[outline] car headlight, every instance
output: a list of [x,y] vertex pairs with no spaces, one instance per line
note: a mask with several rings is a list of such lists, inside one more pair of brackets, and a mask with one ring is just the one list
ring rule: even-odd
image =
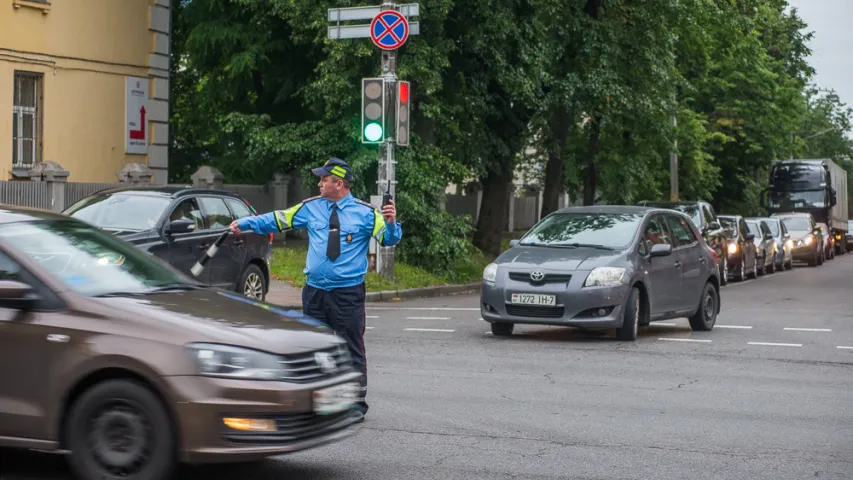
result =
[[198,366],[202,375],[238,379],[273,380],[280,379],[284,373],[278,358],[274,355],[244,348],[213,344],[196,343],[188,345],[192,357]]
[[785,243],[785,247],[789,250],[791,250],[793,247],[793,241],[791,240],[787,240]]
[[803,239],[805,245],[810,245],[814,240],[814,236],[810,234]]
[[738,245],[735,243],[730,243],[728,246],[728,253],[730,254],[734,254],[736,253],[738,249]]
[[600,286],[598,287],[615,286],[619,285],[624,282],[627,272],[625,268],[611,267],[599,267],[592,270],[587,277],[584,283],[584,287],[591,287]]
[[497,269],[498,271],[498,264],[492,263],[485,267],[483,274],[483,280],[487,282],[494,283],[496,279]]

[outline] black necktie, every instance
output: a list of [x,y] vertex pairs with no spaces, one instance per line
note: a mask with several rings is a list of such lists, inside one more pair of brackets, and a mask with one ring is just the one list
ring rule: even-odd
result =
[[340,225],[337,210],[337,204],[333,204],[329,224],[329,233],[327,245],[327,255],[330,260],[335,261],[340,254],[340,250],[341,246],[340,241]]

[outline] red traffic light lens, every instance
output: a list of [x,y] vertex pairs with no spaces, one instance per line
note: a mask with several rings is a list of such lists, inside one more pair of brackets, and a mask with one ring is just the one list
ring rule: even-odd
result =
[[409,99],[409,87],[408,83],[400,83],[399,86],[399,101],[402,103],[407,103]]

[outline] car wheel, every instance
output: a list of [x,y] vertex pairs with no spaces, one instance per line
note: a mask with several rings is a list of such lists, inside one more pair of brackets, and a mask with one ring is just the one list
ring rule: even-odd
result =
[[737,278],[739,281],[743,281],[747,279],[746,275],[745,258],[744,259],[742,255],[742,258],[740,262],[739,271],[739,275],[738,273]]
[[728,266],[726,253],[726,249],[723,249],[723,254],[721,255],[722,259],[721,271],[720,273],[721,285],[724,286],[728,284]]
[[506,323],[493,322],[491,325],[491,330],[494,336],[511,336],[513,332],[514,328],[514,323]]
[[755,257],[753,262],[753,266],[752,271],[750,275],[750,278],[755,279],[758,277],[758,261],[757,257]]
[[776,272],[776,254],[773,255],[773,259],[771,262],[769,267],[768,268],[768,273],[773,274]]
[[688,320],[693,331],[709,331],[713,329],[716,321],[718,305],[718,298],[716,290],[711,282],[707,282],[704,288],[697,312]]
[[139,383],[127,380],[108,380],[92,387],[86,391],[75,401],[66,420],[67,441],[71,449],[69,463],[78,478],[89,479],[125,478],[140,480],[159,480],[169,478],[176,464],[175,446],[175,436],[165,407],[153,392]]
[[263,273],[257,265],[250,264],[245,270],[238,284],[238,291],[248,298],[262,301],[265,300],[266,285]]
[[630,294],[624,310],[622,326],[617,329],[616,336],[618,341],[635,341],[638,337],[638,333],[641,313],[640,294],[638,287],[633,287]]

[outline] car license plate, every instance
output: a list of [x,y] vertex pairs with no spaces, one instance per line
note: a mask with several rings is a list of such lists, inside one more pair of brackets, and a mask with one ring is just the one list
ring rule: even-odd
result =
[[358,401],[360,389],[360,385],[355,381],[346,383],[314,391],[313,396],[314,412],[319,415],[327,415],[337,413],[349,409]]
[[554,306],[556,302],[556,296],[552,295],[530,294],[525,294],[513,293],[511,299],[511,303],[514,304],[530,305],[549,306]]

